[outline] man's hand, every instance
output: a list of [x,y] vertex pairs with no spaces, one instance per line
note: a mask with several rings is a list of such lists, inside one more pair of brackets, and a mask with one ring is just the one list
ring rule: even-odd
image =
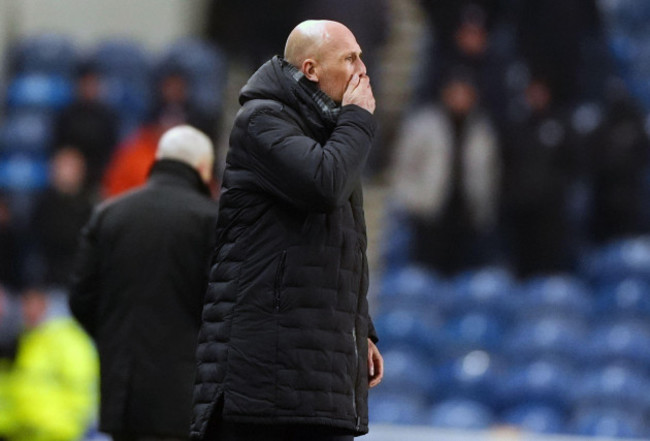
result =
[[375,107],[375,99],[370,84],[370,80],[368,76],[364,74],[365,75],[354,74],[348,83],[347,87],[342,99],[342,106],[353,104],[357,105],[365,109],[371,113],[374,113]]
[[374,343],[368,338],[368,371],[369,387],[371,388],[379,384],[383,376],[383,359],[378,349]]

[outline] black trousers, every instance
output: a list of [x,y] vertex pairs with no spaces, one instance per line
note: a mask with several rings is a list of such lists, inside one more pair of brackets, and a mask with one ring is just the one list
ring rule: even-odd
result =
[[205,441],[353,441],[353,435],[345,434],[341,432],[338,433],[333,429],[322,426],[302,425],[274,425],[239,423],[231,423],[220,420],[212,425],[208,431]]

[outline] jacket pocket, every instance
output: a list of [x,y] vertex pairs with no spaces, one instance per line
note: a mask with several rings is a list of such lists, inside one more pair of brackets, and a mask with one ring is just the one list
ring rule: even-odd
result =
[[275,312],[279,311],[281,303],[281,297],[283,274],[284,276],[286,258],[287,250],[283,250],[280,256],[279,262],[276,271],[274,283],[274,298],[273,305]]

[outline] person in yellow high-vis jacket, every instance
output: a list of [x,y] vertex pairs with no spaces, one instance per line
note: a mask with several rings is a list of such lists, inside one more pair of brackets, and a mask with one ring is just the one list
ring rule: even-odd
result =
[[18,331],[16,316],[18,315],[14,312],[12,298],[0,282],[0,441],[6,441],[13,425],[13,406],[10,394],[11,378],[13,362],[15,355],[15,347]]
[[0,357],[0,441],[6,440],[9,434],[13,425],[13,420],[12,403],[9,394],[10,389],[11,365],[11,361],[1,356]]
[[49,313],[49,299],[46,293],[37,289],[28,289],[22,296],[23,313],[27,330],[20,338],[12,378],[11,390],[14,426],[10,441],[72,441],[81,439],[96,414],[97,402],[97,385],[99,372],[97,355],[91,340],[74,320],[67,316],[52,317]]

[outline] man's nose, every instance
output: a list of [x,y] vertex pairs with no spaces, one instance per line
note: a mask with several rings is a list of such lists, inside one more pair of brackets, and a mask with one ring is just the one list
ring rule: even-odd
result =
[[363,75],[367,75],[367,72],[366,67],[364,63],[361,59],[362,58],[358,58],[357,61],[358,64],[357,69],[357,73],[358,73],[363,76]]

